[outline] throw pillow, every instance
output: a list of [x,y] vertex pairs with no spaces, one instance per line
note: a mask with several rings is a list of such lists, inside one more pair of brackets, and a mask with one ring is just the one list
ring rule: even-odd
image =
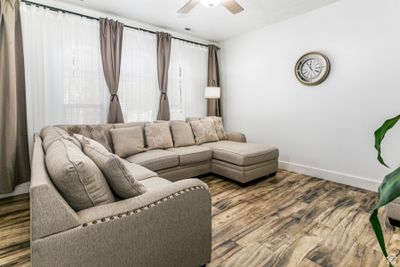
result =
[[145,126],[145,132],[146,142],[149,150],[150,149],[163,149],[173,147],[173,144],[169,123],[163,123],[159,122],[161,123],[147,123]]
[[62,138],[70,141],[74,143],[77,147],[81,149],[81,145],[80,144],[76,139],[71,136],[64,130],[58,127],[50,126],[51,127],[46,127],[41,130],[40,135],[43,141],[43,145],[44,151],[47,151],[48,147],[50,147],[53,142]]
[[146,151],[143,134],[143,128],[140,126],[134,126],[136,127],[122,128],[118,128],[110,130],[114,147],[115,154],[119,156],[124,158],[141,152]]
[[104,176],[101,171],[92,160],[88,157],[71,141],[62,138],[53,142],[47,149],[45,159],[47,169],[51,179],[61,194],[73,209],[77,211],[88,208],[104,204],[111,203],[115,201],[114,197],[108,185]]
[[104,146],[97,142],[93,140],[86,138],[82,136],[76,135],[76,138],[80,141],[83,148],[84,153],[92,159],[101,170],[105,176],[114,193],[120,198],[123,199],[134,197],[142,194],[146,192],[146,189],[143,184],[136,180],[134,176],[125,165],[120,157],[109,152]]
[[214,116],[210,117],[213,119],[216,132],[218,136],[219,140],[226,140],[227,138],[226,132],[225,132],[222,119],[221,117]]
[[214,122],[211,118],[205,118],[205,119],[190,121],[191,126],[195,137],[196,143],[197,144],[202,144],[204,143],[218,141],[219,139],[215,129]]
[[66,131],[67,129],[68,134],[72,135],[75,134],[80,134],[84,136],[92,139],[95,140],[103,145],[108,151],[112,152],[112,142],[110,134],[110,129],[114,127],[113,126],[112,124],[106,124],[102,125],[70,125],[66,126]]
[[192,128],[191,128],[190,124],[183,121],[171,121],[170,126],[175,147],[181,147],[195,145],[195,140],[193,134]]

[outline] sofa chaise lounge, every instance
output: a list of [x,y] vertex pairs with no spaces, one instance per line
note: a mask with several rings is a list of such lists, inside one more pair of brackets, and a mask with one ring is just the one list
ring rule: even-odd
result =
[[[136,179],[146,187],[146,193],[138,196],[77,211],[72,208],[52,181],[45,159],[46,155],[43,146],[43,135],[35,134],[32,165],[31,194],[31,241],[33,266],[202,266],[211,260],[211,199],[207,185],[198,179],[186,179],[209,173],[214,173],[242,183],[246,183],[255,179],[275,173],[277,169],[278,150],[270,146],[246,143],[246,137],[240,133],[227,133],[224,140],[194,145],[148,150],[125,157],[124,162],[134,174]],[[57,127],[71,133],[78,133],[98,141],[113,152],[115,145],[111,135],[112,129],[127,128],[140,126],[145,128],[145,123],[134,123],[99,125],[62,125]]]

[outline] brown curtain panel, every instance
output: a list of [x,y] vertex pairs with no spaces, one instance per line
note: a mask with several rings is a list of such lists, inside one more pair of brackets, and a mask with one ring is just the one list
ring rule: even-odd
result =
[[122,47],[123,32],[124,24],[117,21],[111,20],[104,18],[100,18],[100,39],[102,63],[106,82],[110,93],[110,100],[108,118],[108,123],[123,123],[124,121],[121,107],[117,93],[119,84],[120,70]]
[[0,193],[8,193],[13,191],[16,185],[30,180],[30,168],[28,146],[26,115],[26,109],[25,86],[21,25],[19,10],[19,0],[1,0],[0,3],[0,145]]
[[170,111],[168,98],[167,94],[168,76],[168,72],[170,60],[171,46],[171,35],[167,33],[157,32],[157,63],[158,79],[160,94],[159,110],[158,111],[157,120],[170,120]]
[[[208,86],[220,86],[219,66],[218,57],[218,52],[219,48],[217,46],[213,45],[209,45],[208,48],[208,80],[207,82]],[[221,111],[221,107],[220,99],[208,99],[207,102],[207,115],[210,116],[222,116]]]

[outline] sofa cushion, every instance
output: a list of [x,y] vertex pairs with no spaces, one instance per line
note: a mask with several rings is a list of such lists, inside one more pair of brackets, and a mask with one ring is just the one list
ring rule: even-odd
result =
[[153,149],[168,148],[173,147],[173,144],[169,123],[161,122],[159,123],[150,123],[146,124],[144,128],[145,130],[145,134],[146,142],[148,149]]
[[247,143],[242,143],[230,141],[219,141],[219,142],[203,144],[202,146],[205,146],[213,150],[213,158],[241,166],[246,166],[266,161],[277,159],[279,154],[278,150],[274,147],[266,145],[261,144]]
[[101,170],[105,176],[109,184],[113,191],[119,198],[124,199],[137,196],[142,194],[147,191],[142,183],[135,179],[135,173],[130,171],[125,165],[120,157],[111,153],[103,146],[94,140],[88,139],[82,136],[77,136],[77,138],[80,142],[83,148],[84,153],[92,159]]
[[128,161],[124,159],[121,159],[126,168],[132,173],[134,174],[136,180],[141,181],[143,181],[150,178],[157,177],[157,173],[154,172],[142,166]]
[[179,157],[179,164],[182,165],[190,165],[192,164],[206,161],[211,160],[212,156],[212,151],[210,148],[199,146],[186,146],[188,147],[171,148],[167,150],[178,155]]
[[163,178],[158,177],[154,177],[145,180],[142,182],[148,191],[152,191],[161,190],[166,186],[167,186],[173,182],[171,182]]
[[190,146],[195,144],[195,141],[192,129],[189,123],[187,123],[183,121],[171,121],[170,124],[171,131],[174,143],[174,147],[179,147]]
[[69,135],[78,134],[79,134],[92,139],[98,142],[104,146],[108,151],[113,152],[112,147],[113,147],[112,142],[110,131],[113,127],[113,125],[111,124],[101,124],[97,125],[63,125],[59,126],[61,127],[67,131]]
[[213,119],[216,132],[218,136],[219,140],[226,140],[227,138],[227,134],[225,132],[224,125],[223,127],[223,122],[221,117],[214,116],[210,117]]
[[52,181],[65,199],[73,209],[77,211],[95,206],[114,202],[114,197],[109,187],[103,174],[93,161],[87,156],[74,144],[70,140],[58,139],[48,147],[45,158],[46,166]]
[[196,144],[201,144],[209,142],[214,142],[219,140],[215,128],[213,120],[210,118],[203,118],[205,119],[198,120],[194,120],[190,121],[191,126],[195,137]]
[[212,116],[209,116],[201,118],[199,117],[190,117],[186,118],[187,123],[188,122],[195,121],[203,119],[212,119],[214,123],[215,129],[218,136],[219,140],[227,140],[228,138],[224,128],[223,123],[222,117]]
[[185,121],[190,123],[192,121],[196,121],[201,119],[201,117],[188,117],[185,119],[187,120]]
[[136,127],[118,128],[112,129],[110,130],[112,138],[115,154],[123,158],[132,155],[145,151],[146,151],[144,140],[143,132],[143,128],[140,126],[134,126]]
[[51,127],[46,127],[41,130],[40,135],[43,141],[43,147],[45,152],[50,147],[53,142],[62,138],[73,142],[77,147],[81,149],[81,145],[80,144],[75,138],[71,136],[64,130],[58,127],[57,127],[49,126]]
[[144,126],[147,122],[129,122],[127,123],[120,123],[114,124],[114,127],[115,129],[122,128],[136,127],[139,126],[143,128]]
[[157,150],[151,150],[130,156],[131,157],[125,158],[130,162],[135,163],[147,168],[153,171],[157,171],[160,170],[174,167],[179,165],[179,157],[175,153],[165,150],[155,149]]

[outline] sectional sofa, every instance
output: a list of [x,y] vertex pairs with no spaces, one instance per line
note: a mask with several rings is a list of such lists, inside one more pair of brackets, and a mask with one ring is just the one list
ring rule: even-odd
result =
[[[31,241],[33,266],[202,266],[211,260],[211,199],[207,185],[198,179],[191,178],[204,174],[213,173],[241,183],[246,183],[255,179],[275,173],[277,169],[278,149],[267,145],[246,143],[246,137],[240,133],[224,133],[221,119],[213,118],[217,130],[212,130],[211,136],[212,142],[208,140],[210,132],[202,124],[202,120],[209,122],[210,118],[190,118],[185,122],[156,122],[152,123],[138,122],[122,124],[92,125],[58,125],[55,129],[60,129],[71,136],[78,134],[96,141],[111,152],[126,156],[121,160],[126,168],[146,190],[138,196],[124,199],[112,196],[113,200],[105,204],[78,209],[72,204],[60,185],[50,174],[57,168],[66,164],[55,161],[57,166],[49,166],[58,155],[50,157],[50,148],[62,139],[64,144],[71,141],[64,135],[56,136],[46,128],[35,135],[32,166],[31,192]],[[136,146],[136,153],[130,155],[126,154],[134,140],[130,131],[139,127],[143,132],[144,147]],[[160,131],[156,124],[168,124],[168,131]],[[164,148],[154,148],[166,141],[168,145]],[[194,130],[188,136],[188,129]]]

